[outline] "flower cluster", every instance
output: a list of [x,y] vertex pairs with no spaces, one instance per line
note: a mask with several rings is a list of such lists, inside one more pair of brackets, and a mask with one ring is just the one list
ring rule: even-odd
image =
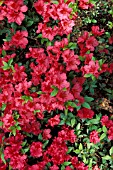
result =
[[[109,54],[109,50],[105,48],[101,48],[101,44],[100,37],[105,35],[105,30],[96,25],[92,26],[90,31],[85,30],[78,38],[76,43],[71,41],[71,34],[74,28],[76,20],[78,16],[77,9],[83,10],[93,8],[93,4],[91,4],[89,0],[80,0],[76,3],[75,0],[61,0],[57,1],[51,0],[38,0],[34,2],[30,1],[29,2],[21,0],[5,0],[0,2],[0,23],[7,25],[8,29],[3,30],[1,34],[5,34],[6,38],[0,46],[0,124],[0,152],[1,156],[0,161],[0,169],[3,170],[7,169],[22,170],[26,169],[31,170],[42,170],[44,169],[57,170],[61,168],[65,170],[88,170],[91,165],[93,170],[99,169],[98,164],[94,164],[82,156],[84,147],[87,153],[89,149],[86,149],[86,143],[90,144],[99,145],[102,138],[94,126],[89,127],[88,138],[84,140],[85,135],[81,134],[83,123],[86,122],[85,127],[90,121],[92,126],[93,124],[92,118],[95,125],[95,118],[96,113],[93,109],[91,101],[94,99],[90,97],[93,86],[95,88],[94,82],[90,83],[91,80],[98,80],[100,75],[106,73],[110,75],[113,73],[113,63],[105,63],[102,59],[98,59],[101,53]],[[106,127],[109,140],[113,140],[113,120],[103,114],[100,121],[101,125]],[[108,37],[107,41],[109,45],[113,45],[113,35]],[[95,50],[99,51],[97,57],[95,57]],[[84,146],[79,142],[84,141]],[[25,11],[27,15],[23,15]],[[88,97],[86,94],[88,89]]]

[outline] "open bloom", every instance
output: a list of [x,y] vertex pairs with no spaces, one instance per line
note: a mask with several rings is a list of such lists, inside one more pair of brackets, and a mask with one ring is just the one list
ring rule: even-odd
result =
[[99,142],[100,142],[99,135],[98,137],[98,132],[95,130],[91,132],[90,135],[90,142],[94,143],[95,144]]

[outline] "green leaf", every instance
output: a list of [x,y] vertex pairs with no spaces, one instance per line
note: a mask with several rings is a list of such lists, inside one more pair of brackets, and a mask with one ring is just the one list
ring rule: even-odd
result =
[[71,126],[73,127],[75,125],[76,121],[76,119],[74,118],[72,119],[71,120]]
[[84,98],[86,102],[90,102],[94,100],[94,98],[86,96]]
[[66,104],[68,106],[72,106],[70,107],[76,108],[77,106],[75,103],[75,102],[68,101]]
[[12,133],[15,137],[16,135],[16,128],[15,128],[12,130]]
[[109,154],[112,155],[113,153],[113,146],[112,146],[109,151]]
[[100,140],[104,139],[106,137],[106,133],[104,133],[100,136]]
[[103,126],[102,129],[104,133],[107,133],[107,129],[106,126]]
[[16,127],[17,130],[21,130],[21,127],[19,126]]
[[1,158],[4,163],[5,164],[6,164],[6,160],[4,158],[4,153],[1,153]]
[[93,159],[90,159],[89,164],[88,165],[90,169],[92,167],[92,163]]
[[72,152],[75,152],[77,154],[81,153],[80,152],[80,151],[81,150],[77,149]]
[[27,20],[26,27],[29,27],[33,25],[34,21],[33,20],[29,20],[28,22]]
[[68,45],[68,48],[73,50],[74,49],[76,48],[77,44],[72,42],[71,41]]
[[57,95],[58,91],[58,88],[56,86],[52,92],[51,93],[52,98],[53,97]]
[[0,126],[3,126],[3,122],[1,120],[0,122]]
[[83,150],[83,146],[81,142],[79,145],[79,149],[80,151]]
[[6,107],[6,104],[4,103],[3,102],[1,110],[4,111]]
[[86,74],[83,76],[86,78],[92,77],[92,74],[90,73]]
[[76,127],[76,130],[80,130],[80,128],[81,124],[79,122]]
[[81,105],[84,107],[90,109],[91,108],[89,104],[86,102],[85,102]]
[[43,149],[46,147],[49,142],[49,140],[46,140],[43,145]]
[[6,70],[10,68],[9,67],[8,63],[3,61],[3,65],[5,66],[1,67],[4,69],[2,70]]
[[4,50],[2,50],[2,53],[3,57],[6,56],[6,51]]
[[85,57],[79,56],[80,61],[84,61],[85,59]]
[[9,59],[8,63],[9,67],[10,67],[13,61],[13,58],[12,58],[10,59]]
[[63,165],[66,166],[70,165],[72,163],[70,162],[64,162]]
[[36,37],[38,38],[42,38],[42,34],[40,34]]
[[102,158],[102,159],[109,160],[111,160],[111,156],[107,155],[103,157]]

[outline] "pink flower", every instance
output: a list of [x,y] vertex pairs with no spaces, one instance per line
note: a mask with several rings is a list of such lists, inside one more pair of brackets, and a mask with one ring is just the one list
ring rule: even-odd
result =
[[109,43],[109,44],[113,44],[113,35],[108,39]]
[[58,125],[60,122],[60,115],[58,115],[54,116],[54,117],[49,119],[48,122],[49,125],[53,127],[56,125]]
[[109,140],[113,140],[113,127],[111,126],[108,131],[108,138]]
[[50,170],[59,170],[59,167],[56,165],[54,165],[50,167]]
[[99,71],[98,71],[100,67],[97,59],[97,61],[90,60],[92,61],[89,61],[88,65],[82,66],[81,69],[82,73],[83,71],[83,75],[88,74],[92,74],[97,77],[99,76]]
[[59,20],[64,20],[68,19],[71,13],[72,9],[73,8],[69,8],[67,4],[63,3],[61,5],[60,3],[57,9],[57,13],[59,18]]
[[2,119],[3,123],[3,127],[6,131],[10,131],[8,129],[12,126],[14,126],[15,122],[14,123],[14,119],[12,115],[7,113],[7,114],[4,115]]
[[37,158],[42,156],[42,143],[40,142],[32,142],[31,147],[30,145],[30,150],[31,156],[36,157]]
[[27,44],[28,44],[28,41],[26,37],[28,36],[28,32],[26,31],[18,31],[12,36],[11,43],[10,41],[11,45],[18,47],[16,48],[20,47],[24,49],[25,49]]
[[91,28],[92,30],[92,34],[93,32],[94,36],[102,36],[100,35],[104,34],[105,30],[103,28],[100,32],[99,30],[99,26],[92,26]]
[[89,49],[87,50],[94,51],[94,47],[98,46],[99,43],[98,42],[95,38],[96,37],[92,36],[87,39],[89,40],[86,40],[86,47]]
[[41,15],[42,15],[44,7],[44,1],[42,0],[40,0],[36,2],[35,1],[34,6],[38,14],[39,13]]
[[95,165],[92,170],[99,170],[101,169],[97,166],[99,165]]
[[100,142],[100,137],[99,139],[98,132],[95,130],[91,132],[90,135],[90,142],[94,143],[95,144],[99,142]]
[[46,140],[51,138],[50,132],[52,131],[49,129],[44,129],[43,132],[43,139]]
[[77,116],[81,118],[82,119],[89,119],[93,118],[94,114],[95,113],[91,110],[86,108],[81,108],[83,109],[78,110],[78,112]]

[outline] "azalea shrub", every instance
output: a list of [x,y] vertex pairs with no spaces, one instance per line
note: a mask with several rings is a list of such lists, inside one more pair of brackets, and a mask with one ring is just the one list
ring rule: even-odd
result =
[[99,0],[9,0],[0,0],[0,36],[1,40],[0,45],[0,170],[91,170],[109,170],[113,169],[113,77],[113,34],[112,30],[113,26],[113,1]]

